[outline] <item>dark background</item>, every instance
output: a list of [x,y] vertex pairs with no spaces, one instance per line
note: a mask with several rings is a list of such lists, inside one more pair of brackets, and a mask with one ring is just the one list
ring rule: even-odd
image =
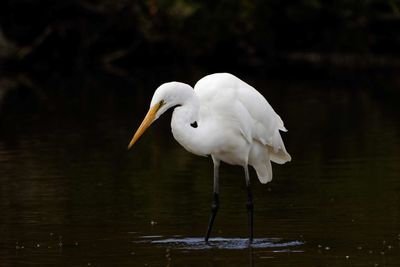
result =
[[[398,103],[400,82],[400,0],[338,0],[334,1],[316,0],[286,1],[270,0],[214,1],[154,0],[140,1],[82,0],[68,1],[0,0],[0,266],[23,264],[79,266],[149,266],[255,266],[267,266],[400,266],[400,208],[400,132]],[[281,135],[293,160],[285,165],[273,164],[274,180],[266,185],[260,185],[251,169],[255,201],[255,238],[262,243],[271,238],[285,241],[299,241],[302,245],[282,248],[280,252],[269,246],[248,251],[236,245],[237,239],[247,237],[245,203],[246,192],[241,167],[221,165],[221,207],[212,237],[231,238],[226,245],[239,249],[190,249],[194,236],[198,247],[204,247],[203,236],[209,216],[212,190],[212,164],[210,159],[192,155],[177,144],[170,133],[170,113],[158,119],[129,153],[125,148],[147,111],[153,91],[162,83],[175,80],[194,85],[201,77],[214,72],[231,72],[259,90],[282,118],[289,131]],[[179,236],[184,248],[166,240]],[[165,245],[154,245],[149,235],[165,241]]]
[[399,67],[400,27],[400,2],[395,0],[381,0],[359,1],[355,0],[331,1],[310,0],[296,1],[197,1],[167,0],[129,1],[125,0],[71,1],[6,0],[0,2],[0,61],[2,74],[19,71],[32,73],[46,79],[53,75],[71,75],[83,72],[104,72],[116,75],[127,76],[134,71],[165,66],[179,68],[183,66],[198,66],[211,72],[229,69],[239,69],[251,72],[258,71],[275,70],[274,74],[290,78],[303,75],[308,72],[297,73],[296,67],[304,68],[304,64],[311,68],[335,68],[365,72],[375,69]]
[[16,0],[1,2],[1,43],[3,60],[21,61],[37,70],[54,70],[65,71],[101,68],[110,63],[127,68],[152,66],[156,64],[170,65],[197,64],[204,66],[213,66],[248,65],[253,67],[278,65],[280,61],[303,60],[321,63],[326,59],[332,64],[339,64],[337,57],[342,57],[350,65],[374,65],[395,64],[399,55],[400,38],[398,29],[400,25],[399,2],[394,0],[368,1],[322,1],[314,0],[292,1],[197,1],[168,0],[128,1],[124,0],[110,1],[43,1]]
[[[167,0],[129,1],[125,0],[73,1],[5,0],[0,2],[0,86],[2,109],[7,109],[6,113],[34,107],[53,111],[61,106],[75,104],[88,95],[99,94],[87,83],[101,83],[101,89],[113,94],[130,93],[144,87],[152,92],[160,83],[171,80],[180,80],[192,84],[204,75],[214,72],[226,71],[246,75],[257,75],[269,79],[300,79],[344,81],[375,89],[389,99],[398,92],[400,59],[400,2],[395,0],[383,0],[359,1],[355,0],[331,1],[310,0],[296,1],[197,1]],[[385,85],[383,90],[375,83]]]

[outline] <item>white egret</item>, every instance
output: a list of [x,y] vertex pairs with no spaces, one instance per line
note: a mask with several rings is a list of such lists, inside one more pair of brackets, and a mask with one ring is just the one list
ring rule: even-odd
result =
[[261,183],[266,183],[272,181],[272,172],[271,161],[282,164],[291,160],[280,135],[280,131],[287,131],[280,117],[273,109],[264,97],[253,87],[231,74],[225,73],[218,73],[206,76],[199,80],[193,88],[186,84],[178,82],[165,83],[158,87],[154,94],[147,114],[129,144],[128,149],[135,143],[148,127],[166,111],[170,108],[174,108],[171,121],[171,125],[173,136],[185,149],[194,154],[204,156],[211,155],[214,165],[214,175],[212,211],[206,234],[205,241],[208,241],[219,206],[219,170],[220,160],[229,164],[243,166],[247,190],[247,202],[246,206],[248,215],[249,239],[252,243],[253,235],[253,200],[248,169],[248,164],[254,168]]

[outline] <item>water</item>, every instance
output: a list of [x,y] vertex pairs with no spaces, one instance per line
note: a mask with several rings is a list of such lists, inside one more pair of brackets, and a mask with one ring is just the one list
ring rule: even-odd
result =
[[[252,170],[255,207],[255,243],[249,247],[247,241],[246,193],[242,168],[222,164],[221,169],[221,204],[209,245],[205,244],[203,240],[209,216],[212,190],[212,164],[210,159],[190,155],[174,141],[169,128],[170,115],[166,115],[151,127],[132,150],[128,152],[126,146],[146,111],[153,86],[144,85],[140,94],[107,92],[104,88],[115,82],[117,78],[104,85],[98,95],[83,95],[76,100],[67,98],[59,103],[73,102],[62,107],[44,108],[3,108],[0,141],[0,266],[24,265],[107,266],[379,266],[400,266],[400,178],[400,141],[399,110],[391,99],[361,86],[308,81],[294,82],[270,81],[255,77],[251,80],[263,93],[284,120],[289,132],[282,135],[293,159],[291,163],[282,166],[274,164],[274,180],[269,184],[261,186]],[[102,86],[88,82],[88,87]]]

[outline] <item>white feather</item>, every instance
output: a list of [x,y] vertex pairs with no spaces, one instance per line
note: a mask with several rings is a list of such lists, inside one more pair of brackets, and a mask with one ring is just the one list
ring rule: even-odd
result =
[[[254,149],[252,157],[247,157],[248,163],[256,169],[261,182],[270,181],[272,178],[272,170],[269,160],[281,164],[291,160],[280,135],[279,130],[287,131],[280,116],[276,113],[264,97],[254,88],[231,74],[225,73],[219,73],[206,76],[197,82],[194,88],[195,92],[199,99],[200,103],[200,119],[217,114],[224,120],[235,121],[230,125],[231,131],[237,129],[250,144],[250,148],[249,152]],[[259,142],[262,144],[263,149],[255,149]]]
[[[222,161],[232,164],[244,166],[250,165],[254,167],[261,182],[265,183],[272,180],[272,172],[271,161],[281,164],[291,160],[280,135],[280,131],[286,131],[282,120],[262,95],[254,88],[231,74],[225,73],[217,73],[205,77],[198,81],[194,88],[186,84],[178,82],[171,82],[161,85],[154,94],[150,106],[150,110],[131,142],[130,147],[148,126],[170,108],[175,107],[171,121],[172,132],[176,140],[187,150],[198,155],[211,155],[215,162]],[[197,127],[192,127],[193,122],[197,122]]]

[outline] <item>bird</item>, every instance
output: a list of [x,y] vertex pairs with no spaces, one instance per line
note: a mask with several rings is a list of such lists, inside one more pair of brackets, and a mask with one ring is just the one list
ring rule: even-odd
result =
[[272,170],[271,161],[278,164],[282,164],[291,161],[291,156],[287,151],[279,131],[287,132],[282,120],[261,93],[253,87],[230,73],[214,73],[201,78],[193,88],[187,84],[175,81],[162,84],[156,89],[152,98],[148,112],[128,145],[128,150],[133,146],[151,124],[169,109],[173,109],[171,120],[171,128],[174,139],[188,151],[198,156],[211,156],[213,163],[213,189],[211,213],[204,241],[208,243],[214,221],[220,206],[219,195],[219,168],[221,162],[243,167],[246,185],[247,197],[246,207],[248,220],[249,243],[253,243],[253,214],[254,206],[248,166],[252,166],[255,170],[259,180],[264,185],[272,180]]

